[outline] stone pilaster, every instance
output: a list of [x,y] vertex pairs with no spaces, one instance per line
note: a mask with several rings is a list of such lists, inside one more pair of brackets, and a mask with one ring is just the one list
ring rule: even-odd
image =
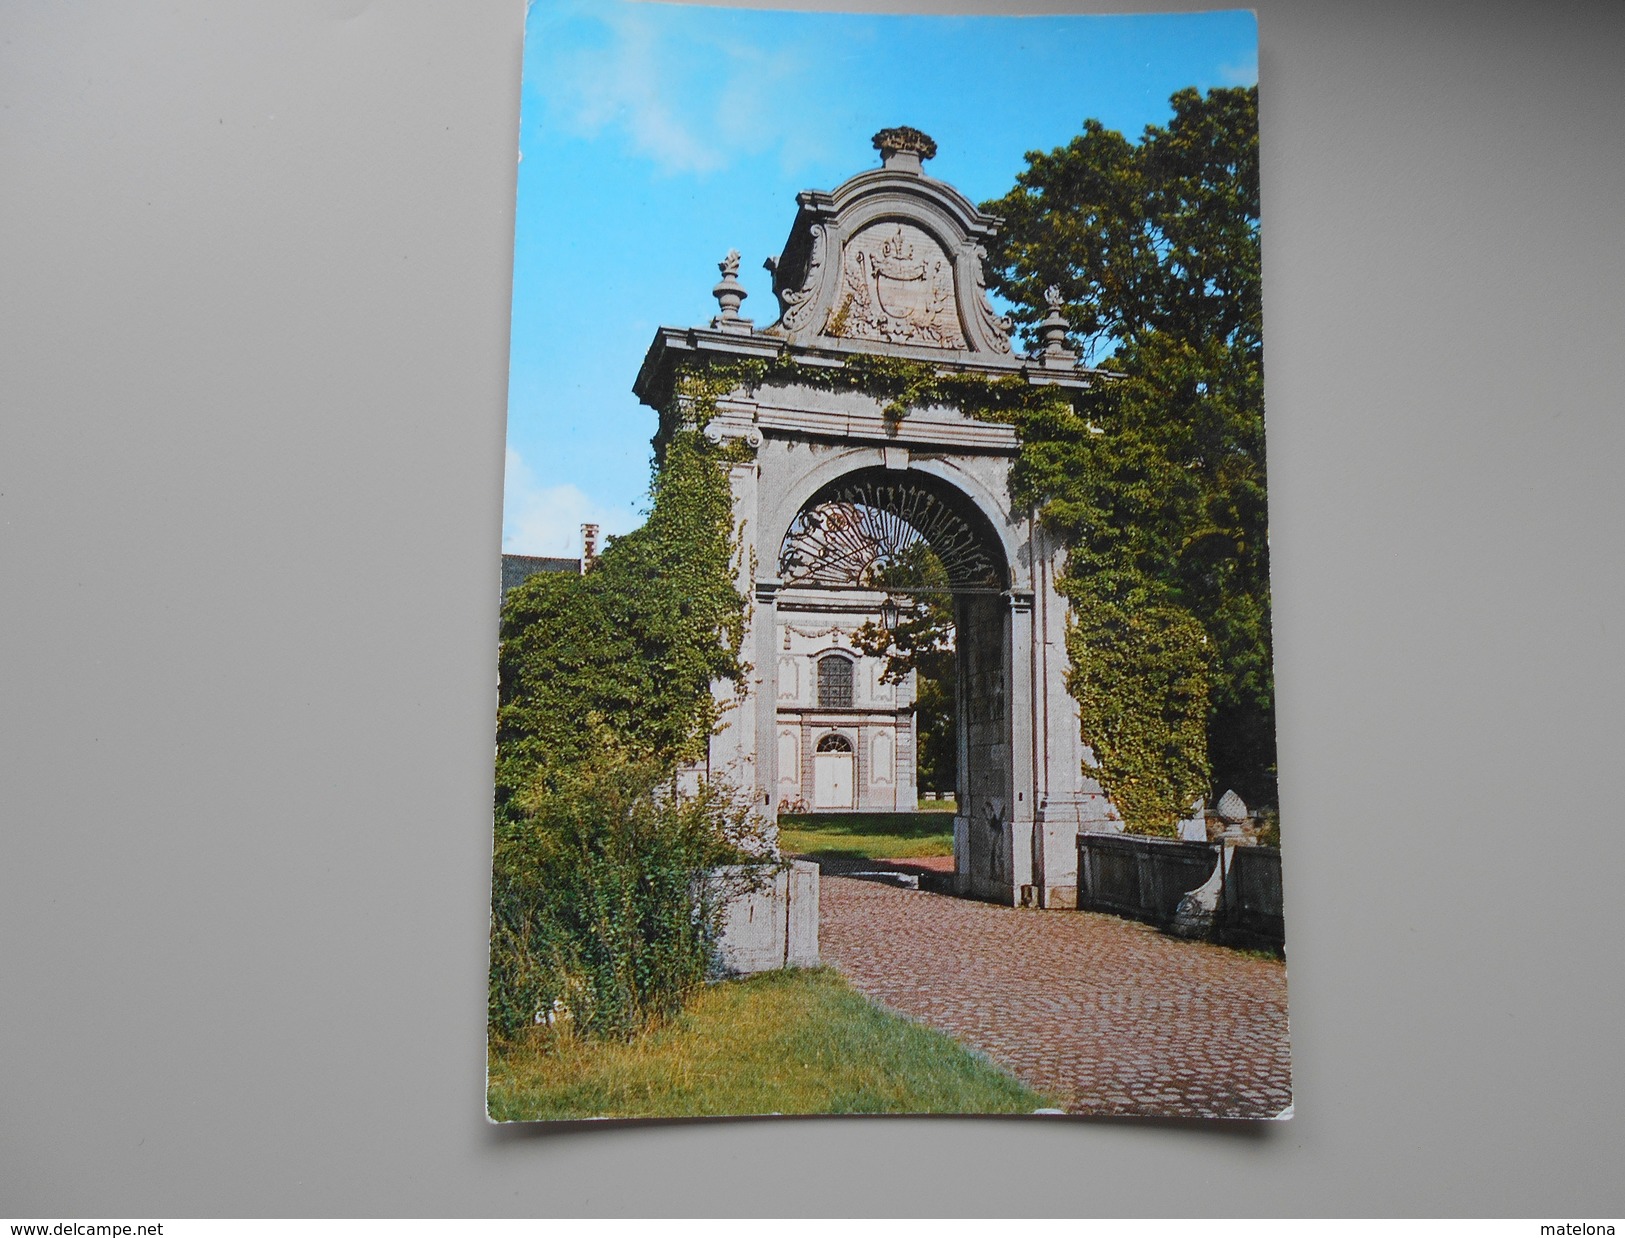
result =
[[1008,815],[1012,854],[1011,883],[1013,901],[1033,901],[1033,889],[1043,885],[1044,847],[1035,827],[1037,790],[1038,718],[1035,713],[1033,599],[1030,591],[1011,591],[1007,596],[1006,682],[1009,686],[1007,718],[1011,776]]
[[771,843],[777,847],[778,727],[778,626],[776,602],[780,581],[764,577],[755,581],[754,602],[751,619],[753,640],[750,655],[753,665],[750,680],[757,704],[753,711],[756,735],[755,740],[757,809],[768,825]]

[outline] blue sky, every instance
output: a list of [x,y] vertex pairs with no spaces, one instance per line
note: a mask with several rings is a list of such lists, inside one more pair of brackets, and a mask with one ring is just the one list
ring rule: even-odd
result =
[[1256,82],[1256,22],[1249,11],[1115,17],[933,17],[774,12],[611,0],[534,0],[527,23],[520,141],[503,545],[509,553],[575,555],[582,521],[597,521],[609,535],[636,527],[645,508],[655,413],[637,403],[629,388],[658,326],[708,323],[718,262],[733,247],[743,255],[739,278],[750,294],[741,311],[763,328],[778,316],[764,259],[783,248],[801,188],[828,189],[879,162],[869,137],[880,128],[907,124],[933,135],[940,153],[925,169],[979,202],[1008,191],[1029,150],[1062,146],[1092,117],[1132,137],[1167,119],[1173,91]]

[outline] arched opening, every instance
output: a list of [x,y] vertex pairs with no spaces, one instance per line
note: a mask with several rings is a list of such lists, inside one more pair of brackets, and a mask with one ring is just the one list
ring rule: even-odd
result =
[[[807,730],[807,723],[837,724],[835,718],[805,719],[815,807],[911,812],[922,806],[953,806],[956,867],[972,890],[1008,887],[1013,880],[1010,823],[1014,816],[1010,691],[1011,653],[1011,565],[991,521],[968,495],[937,476],[915,469],[865,468],[822,485],[795,513],[779,546],[777,612],[785,652],[804,634],[827,642],[814,661],[816,691],[809,708],[851,711],[838,724],[857,738]],[[827,640],[836,633],[855,653],[829,652]]]
[[821,488],[795,515],[780,546],[778,574],[785,585],[835,589],[858,589],[1000,591],[1008,586],[1008,570],[997,534],[969,498],[938,478],[913,470],[862,469],[848,474]]

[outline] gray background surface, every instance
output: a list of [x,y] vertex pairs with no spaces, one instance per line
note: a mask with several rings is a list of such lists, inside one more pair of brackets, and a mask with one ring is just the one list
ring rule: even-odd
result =
[[52,1216],[654,1213],[1621,1214],[1620,754],[1625,332],[1625,5],[1260,2],[1268,385],[1283,801],[1298,1117],[1273,1126],[1018,1120],[814,1120],[493,1130],[481,1116],[484,960],[499,506],[522,10],[520,3],[12,3],[0,8],[0,1001],[0,1214]]

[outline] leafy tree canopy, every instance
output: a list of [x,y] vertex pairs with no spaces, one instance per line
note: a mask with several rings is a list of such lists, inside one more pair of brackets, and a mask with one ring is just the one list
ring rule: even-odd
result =
[[716,450],[695,432],[684,432],[669,442],[653,485],[651,515],[640,529],[612,540],[599,560],[583,575],[540,573],[512,590],[503,606],[499,669],[497,811],[499,819],[518,810],[515,798],[540,771],[584,760],[593,753],[599,731],[670,769],[703,756],[720,708],[712,685],[739,681],[745,602],[736,589],[730,484]]
[[886,681],[899,683],[914,673],[917,777],[920,790],[953,790],[957,784],[956,657],[955,609],[947,571],[938,555],[924,542],[916,543],[879,573],[876,583],[902,604],[892,628],[871,620],[855,630],[854,643],[862,652],[887,659]]
[[[1137,144],[1091,120],[1069,145],[1049,152],[1032,152],[1011,193],[982,207],[1007,219],[990,257],[990,286],[1016,304],[1015,319],[1028,330],[1050,313],[1044,291],[1055,286],[1079,350],[1122,376],[1085,392],[1073,412],[1047,405],[1018,420],[1024,444],[1016,483],[1070,548],[1063,588],[1074,604],[1074,690],[1082,703],[1086,736],[1102,761],[1102,781],[1135,825],[1165,829],[1193,796],[1234,786],[1250,802],[1274,802],[1275,770],[1264,445],[1256,87],[1176,92],[1169,124],[1148,128]],[[1180,722],[1194,709],[1206,713],[1205,737]]]
[[1173,119],[1166,127],[1149,126],[1138,145],[1091,119],[1066,148],[1026,154],[1028,166],[1008,195],[983,205],[1007,221],[992,253],[992,287],[1016,304],[1016,322],[1030,328],[1049,313],[1043,294],[1050,284],[1060,289],[1073,330],[1095,360],[1117,347],[1156,332],[1189,342],[1213,341],[1255,352],[1261,347],[1257,90],[1253,88],[1212,89],[1205,97],[1191,87],[1172,95]]

